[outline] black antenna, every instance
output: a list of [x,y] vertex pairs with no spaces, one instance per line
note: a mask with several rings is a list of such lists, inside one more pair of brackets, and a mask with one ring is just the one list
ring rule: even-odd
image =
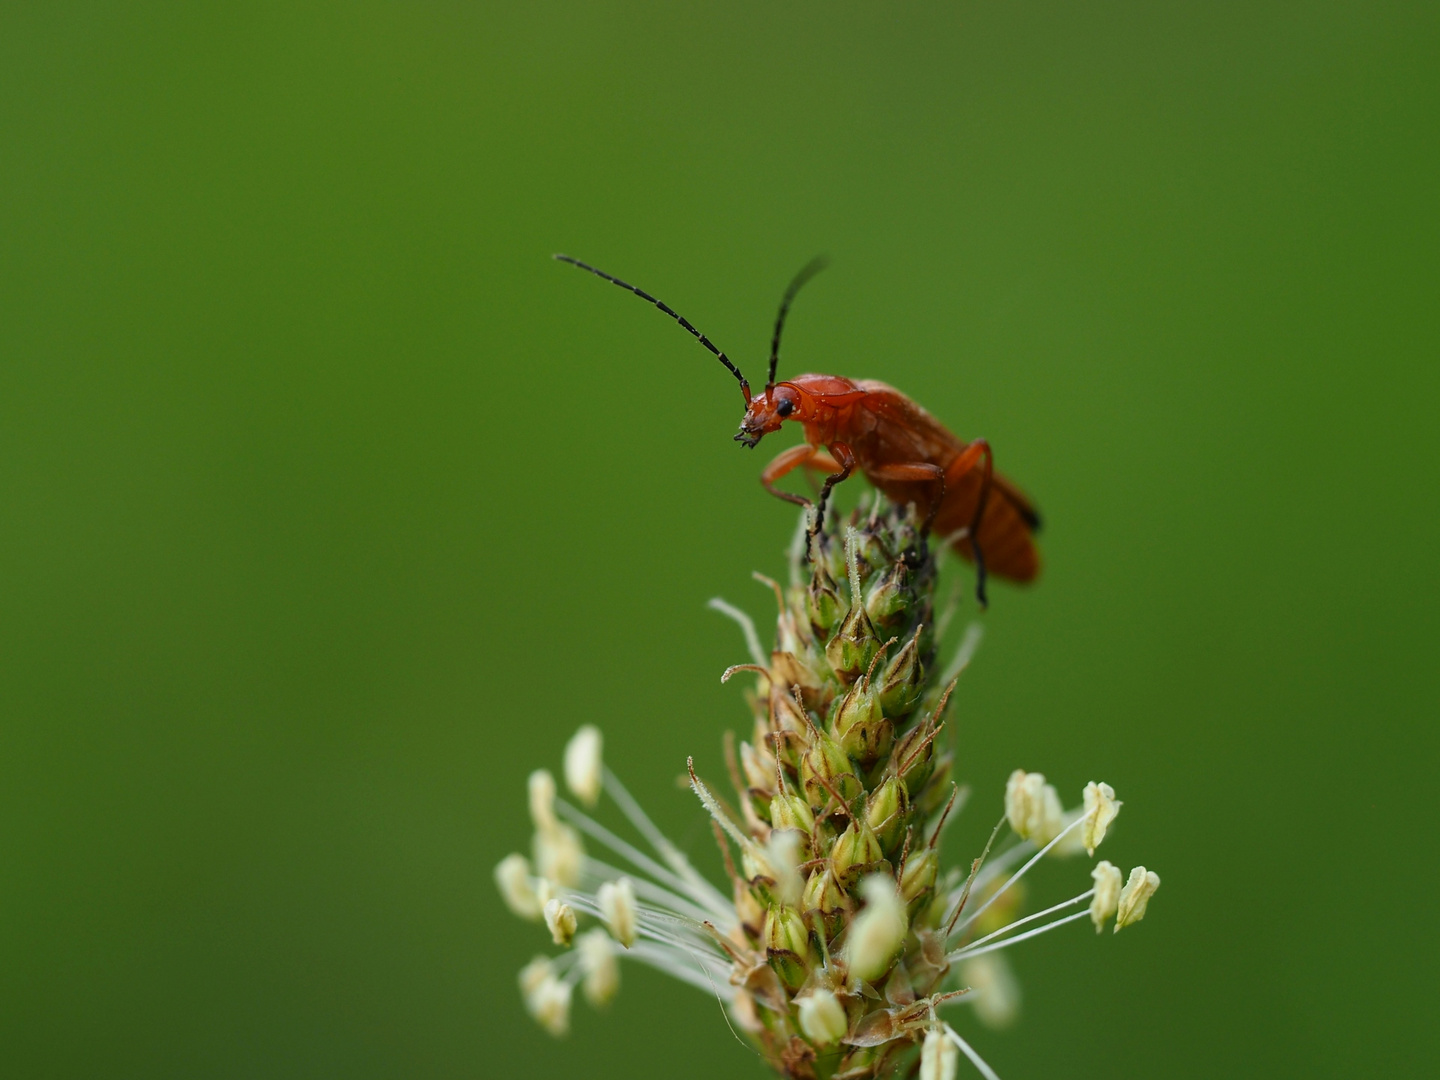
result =
[[581,261],[563,254],[554,254],[553,259],[568,263],[598,276],[624,289],[653,304],[675,320],[717,358],[739,381],[747,406],[751,399],[751,391],[748,382],[735,364],[704,335],[687,320],[659,299],[632,285]]
[[766,388],[767,392],[774,384],[778,363],[781,334],[789,308],[799,290],[812,278],[828,265],[828,256],[821,255],[814,258],[800,270],[785,291],[778,313],[773,335]]

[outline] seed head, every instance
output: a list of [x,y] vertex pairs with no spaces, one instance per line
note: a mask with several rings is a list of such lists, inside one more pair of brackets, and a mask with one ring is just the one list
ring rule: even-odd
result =
[[[1027,916],[1027,872],[1044,856],[1063,858],[1101,843],[1119,805],[1107,784],[1088,784],[1082,805],[1066,810],[1045,775],[1017,770],[1005,786],[1004,817],[978,857],[946,869],[942,832],[964,807],[948,705],[980,639],[973,622],[951,661],[935,655],[949,616],[934,617],[935,565],[916,512],[877,506],[853,515],[842,539],[833,528],[797,545],[788,588],[761,577],[780,607],[773,647],[767,654],[750,616],[734,604],[711,602],[740,625],[750,662],[728,667],[726,675],[753,674],[745,738],[726,745],[726,761],[735,791],[721,795],[690,761],[689,783],[719,837],[728,881],[720,888],[702,876],[602,762],[603,737],[587,724],[566,745],[563,778],[575,804],[558,800],[554,777],[540,769],[528,781],[534,857],[508,856],[494,870],[502,898],[521,917],[544,920],[554,942],[575,948],[526,966],[519,981],[527,1010],[554,1035],[567,1031],[573,986],[598,1008],[618,993],[620,959],[637,959],[721,1000],[735,1032],[753,1043],[777,1073],[793,1078],[864,1080],[917,1073],[922,1080],[953,1080],[963,1057],[990,1080],[996,1075],[940,1011],[954,1005],[961,1024],[1007,1025],[1017,1018],[1020,990],[1002,951],[1076,920],[1128,925],[1142,917],[1159,878],[1139,867],[1122,890],[1119,869],[1104,861],[1093,870],[1094,887]],[[609,850],[603,860],[587,856],[580,834]]]

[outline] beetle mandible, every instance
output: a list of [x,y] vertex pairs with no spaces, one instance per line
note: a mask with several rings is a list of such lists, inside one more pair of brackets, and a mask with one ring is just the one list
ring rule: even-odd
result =
[[[775,323],[765,390],[756,395],[736,365],[689,321],[653,295],[568,255],[553,257],[590,272],[650,302],[694,336],[738,379],[747,409],[735,440],[750,448],[791,420],[803,425],[805,442],[782,452],[763,469],[760,481],[772,495],[815,510],[807,539],[819,533],[831,489],[858,470],[897,506],[913,502],[924,516],[924,533],[934,530],[963,557],[976,563],[976,595],[982,607],[986,604],[986,579],[989,572],[1017,582],[1031,582],[1039,572],[1039,556],[1032,537],[1040,528],[1040,517],[1028,497],[994,470],[990,445],[983,437],[966,442],[953,434],[913,400],[883,382],[809,373],[776,383],[781,334],[791,303],[801,287],[826,265],[823,257],[811,261],[793,279],[784,294]],[[774,486],[782,477],[801,466],[827,475],[815,502]]]

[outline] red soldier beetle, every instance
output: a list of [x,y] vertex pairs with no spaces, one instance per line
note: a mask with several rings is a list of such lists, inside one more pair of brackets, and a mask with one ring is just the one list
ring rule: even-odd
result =
[[[1039,556],[1033,540],[1041,521],[1032,503],[1020,490],[993,469],[993,455],[987,439],[960,440],[913,400],[883,382],[809,373],[776,383],[781,334],[791,304],[800,288],[826,265],[823,257],[811,261],[793,279],[784,294],[775,323],[765,390],[756,396],[735,363],[682,315],[651,294],[572,257],[557,254],[553,257],[590,272],[646,300],[677,321],[728,369],[739,383],[747,408],[735,439],[750,449],[789,420],[803,425],[805,442],[782,452],[762,471],[761,484],[776,497],[815,510],[807,539],[819,533],[831,489],[858,470],[896,505],[914,503],[924,518],[924,533],[935,530],[963,557],[976,563],[976,597],[984,607],[988,572],[1018,582],[1032,582],[1039,572]],[[776,482],[800,466],[827,475],[816,501],[777,488]]]

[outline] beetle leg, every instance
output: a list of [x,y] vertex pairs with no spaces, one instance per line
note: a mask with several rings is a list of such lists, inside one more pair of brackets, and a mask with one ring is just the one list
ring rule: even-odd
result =
[[802,444],[783,451],[766,466],[761,475],[761,483],[773,496],[806,508],[813,505],[810,499],[776,488],[774,483],[801,465],[824,470],[829,465],[834,465],[833,460],[810,444]]
[[947,487],[945,470],[931,463],[921,462],[903,462],[884,465],[871,469],[868,474],[872,480],[891,482],[932,482],[938,485],[938,491],[932,499],[922,527],[922,535],[928,535],[946,495]]
[[983,472],[980,493],[967,533],[975,560],[977,572],[976,590],[977,600],[983,609],[987,604],[985,589],[987,571],[979,539],[979,531],[992,486],[993,468],[993,455],[988,441],[982,438],[972,441],[960,455],[952,461],[945,474],[953,482],[971,470],[983,459]]
[[808,559],[814,538],[820,531],[823,524],[825,509],[832,487],[850,477],[858,462],[849,446],[838,442],[829,444],[828,449],[835,463],[839,465],[839,471],[827,476],[816,503],[816,510],[813,521],[807,532],[806,552]]

